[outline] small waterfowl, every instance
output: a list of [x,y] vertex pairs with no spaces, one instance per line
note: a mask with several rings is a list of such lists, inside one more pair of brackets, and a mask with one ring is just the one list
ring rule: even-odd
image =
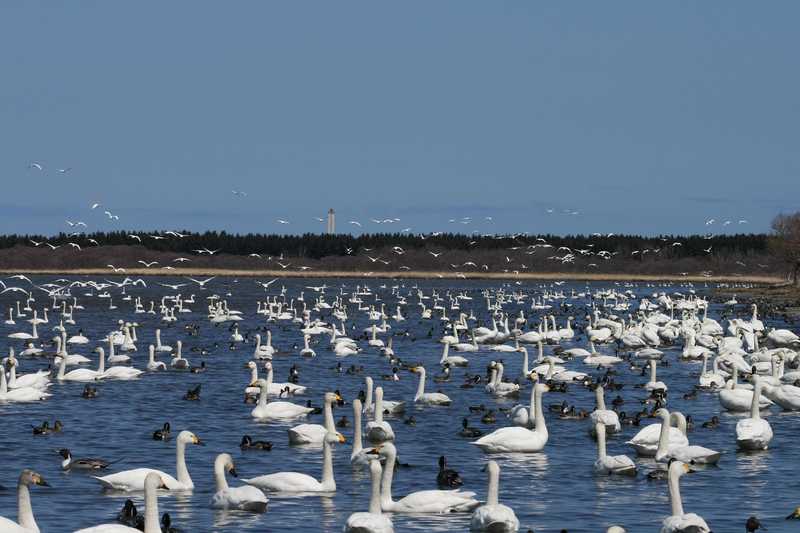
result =
[[445,456],[440,456],[438,461],[439,469],[437,476],[437,484],[441,489],[450,488],[456,488],[463,485],[463,481],[458,472],[447,467]]
[[241,450],[256,450],[271,451],[273,444],[269,441],[253,441],[249,435],[244,435],[241,440],[240,447]]
[[60,420],[56,420],[51,428],[48,421],[44,421],[40,426],[32,426],[32,431],[34,435],[48,435],[54,433],[59,433],[63,431],[63,425]]
[[154,431],[152,436],[153,440],[157,440],[164,441],[169,440],[171,430],[169,422],[165,422],[162,428]]
[[459,432],[459,436],[467,438],[476,438],[482,436],[483,432],[477,428],[473,428],[469,427],[467,418],[462,419],[462,428]]
[[82,398],[91,399],[96,398],[98,393],[98,389],[87,384],[86,384],[81,394]]
[[63,448],[56,451],[63,457],[62,464],[62,470],[102,470],[115,463],[95,458],[73,458],[69,449]]
[[195,388],[189,389],[183,397],[184,400],[191,401],[199,401],[200,399],[201,384],[198,384]]

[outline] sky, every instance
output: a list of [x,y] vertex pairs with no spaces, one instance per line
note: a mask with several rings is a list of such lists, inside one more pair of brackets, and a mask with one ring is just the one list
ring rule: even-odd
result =
[[[800,74],[798,67],[800,3],[791,1],[558,2],[412,1],[401,2],[259,1],[213,2],[200,0],[159,2],[3,0],[0,13],[0,233],[52,234],[71,229],[65,221],[85,221],[87,230],[175,229],[294,233],[325,230],[317,219],[334,207],[339,231],[450,231],[492,233],[685,233],[767,231],[775,213],[800,210]],[[400,221],[377,224],[369,219]]]

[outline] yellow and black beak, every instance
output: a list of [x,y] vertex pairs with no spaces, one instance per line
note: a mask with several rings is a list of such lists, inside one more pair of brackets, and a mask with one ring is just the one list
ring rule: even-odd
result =
[[193,438],[193,444],[203,446],[205,446],[205,443],[201,441],[201,439],[195,435]]
[[338,433],[337,436],[338,441],[341,445],[342,444],[346,442],[346,439],[342,434]]
[[418,371],[418,367],[411,367],[410,366],[409,371],[413,373],[417,373]]
[[40,475],[38,474],[34,477],[34,481],[36,485],[41,486],[50,487],[49,483]]
[[238,475],[236,471],[235,467],[231,467],[229,471],[230,474],[235,477],[238,477]]
[[786,517],[787,520],[792,519],[800,519],[800,507],[797,507],[791,514]]
[[339,395],[341,394],[335,394],[335,398],[337,402],[342,402],[343,400],[343,398]]

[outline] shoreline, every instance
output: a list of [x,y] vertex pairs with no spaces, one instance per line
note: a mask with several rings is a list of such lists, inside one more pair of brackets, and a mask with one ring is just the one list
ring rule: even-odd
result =
[[111,272],[107,269],[93,268],[63,269],[32,269],[0,269],[2,275],[24,274],[31,275],[89,275],[169,277],[202,276],[293,278],[361,278],[430,279],[502,280],[519,281],[595,281],[712,282],[716,283],[739,282],[765,284],[771,285],[784,283],[785,279],[773,276],[739,275],[716,275],[712,276],[668,274],[583,273],[529,272],[519,274],[499,272],[466,272],[460,273],[436,271],[384,271],[364,272],[325,270],[290,271],[276,270],[244,270],[213,268],[183,268],[167,271],[142,268],[131,268],[119,273]]

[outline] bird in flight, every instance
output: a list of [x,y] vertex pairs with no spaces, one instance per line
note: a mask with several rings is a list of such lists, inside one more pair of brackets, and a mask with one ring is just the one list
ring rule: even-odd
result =
[[430,251],[428,253],[432,255],[435,258],[437,258],[443,254],[443,252],[438,252],[438,253]]
[[242,191],[232,190],[233,195],[238,196],[244,197],[247,196],[247,192]]
[[72,170],[71,167],[66,167],[68,168],[57,169],[57,172],[64,174]]
[[128,237],[136,240],[141,243],[142,241],[141,237],[137,235],[133,234],[129,234]]
[[44,170],[43,169],[43,167],[40,163],[36,162],[31,162],[30,164],[29,162],[28,168],[34,168],[40,171]]
[[143,260],[138,260],[137,262],[145,266],[145,268],[149,268],[155,265],[159,264],[158,261],[155,261],[147,262]]
[[198,280],[190,277],[186,278],[198,284],[201,288],[205,288],[205,285],[212,280],[216,278],[216,276],[215,276],[202,280]]
[[116,273],[119,272],[124,272],[126,271],[124,268],[118,267],[113,266],[115,265],[109,264],[106,266],[110,268]]
[[268,282],[256,282],[263,287],[266,292],[266,290],[267,288],[278,280],[278,278],[276,278]]
[[101,206],[101,204],[97,202],[96,202],[92,204],[91,209],[93,210]]
[[71,242],[67,242],[68,245],[72,247],[77,249],[79,251],[81,250],[81,246],[76,243]]
[[353,220],[349,221],[349,223],[355,225],[359,227],[362,227],[362,224],[360,222]]
[[176,291],[181,287],[188,285],[186,284],[171,284],[159,283],[160,285],[165,287],[170,288],[175,291]]
[[285,265],[279,262],[277,262],[279,266],[283,269],[284,269],[288,268],[291,264],[290,263],[286,264]]
[[38,242],[31,239],[30,238],[30,242],[36,247],[40,246],[42,244],[46,244],[42,241],[43,242]]
[[187,236],[186,234],[182,234],[174,231],[166,231],[165,234],[171,235],[179,238],[183,238]]
[[173,262],[190,262],[191,260],[187,258],[181,257],[174,259]]
[[117,215],[112,214],[110,211],[107,210],[103,212],[108,216],[110,220],[119,220],[119,216]]
[[281,219],[277,219],[276,221],[280,224],[288,224],[291,222]]

